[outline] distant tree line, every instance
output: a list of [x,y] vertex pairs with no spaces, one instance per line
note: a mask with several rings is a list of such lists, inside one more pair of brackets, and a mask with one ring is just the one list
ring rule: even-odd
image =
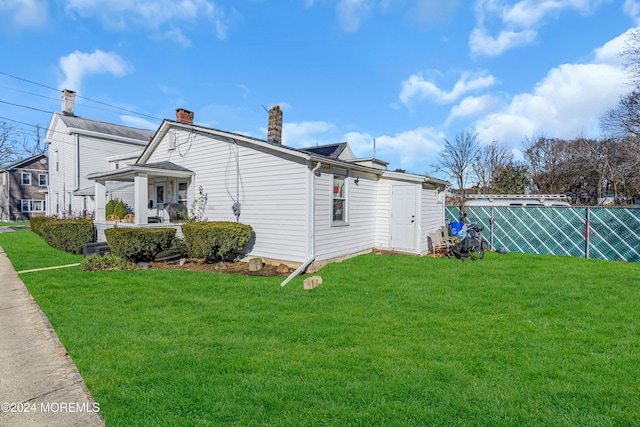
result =
[[628,204],[640,199],[640,29],[631,31],[622,54],[626,60],[625,67],[631,83],[632,90],[621,97],[616,107],[608,111],[600,120],[602,136],[596,139],[580,137],[568,140],[540,135],[531,137],[522,142],[522,160],[516,161],[511,148],[497,142],[486,145],[479,144],[477,133],[467,131],[458,132],[453,141],[444,139],[444,147],[433,166],[437,171],[445,173],[457,187],[463,200],[468,192],[495,194],[565,194],[571,196],[576,204],[596,204],[605,195],[611,195],[616,204]]

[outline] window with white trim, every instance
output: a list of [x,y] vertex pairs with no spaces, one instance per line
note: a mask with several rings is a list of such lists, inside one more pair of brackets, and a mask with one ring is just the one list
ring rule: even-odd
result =
[[46,174],[39,174],[38,176],[38,180],[39,186],[47,186],[48,184],[48,175]]
[[19,201],[20,212],[45,212],[46,208],[46,200],[32,200],[24,199]]
[[21,176],[21,180],[22,186],[26,186],[31,185],[31,173],[29,172],[23,172]]
[[332,224],[339,225],[343,225],[347,223],[347,207],[348,207],[346,182],[347,184],[347,175],[337,174],[334,173],[332,177]]

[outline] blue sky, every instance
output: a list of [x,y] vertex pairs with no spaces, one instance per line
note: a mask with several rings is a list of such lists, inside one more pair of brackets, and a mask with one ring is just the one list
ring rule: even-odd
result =
[[640,0],[271,0],[13,0],[0,2],[2,57],[0,68],[0,121],[8,121],[27,137],[34,135],[33,125],[47,126],[51,111],[60,111],[59,89],[77,90],[76,112],[78,116],[156,130],[163,118],[175,119],[175,109],[181,107],[195,112],[195,123],[266,139],[267,108],[279,104],[284,112],[283,144],[298,147],[348,141],[357,157],[372,157],[375,137],[376,157],[390,162],[389,168],[436,175],[432,166],[445,138],[453,139],[459,130],[477,131],[482,144],[497,140],[518,152],[524,139],[538,135],[556,137],[599,136],[598,120],[628,90],[619,53],[623,49],[625,32],[640,24]]

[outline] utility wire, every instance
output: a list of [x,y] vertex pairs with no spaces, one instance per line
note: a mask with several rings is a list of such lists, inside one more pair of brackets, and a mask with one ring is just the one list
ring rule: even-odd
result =
[[[143,113],[110,104],[100,101],[95,100],[76,94],[76,98],[84,99],[84,100],[113,108],[117,110],[123,111],[137,115],[141,117],[144,117],[160,121],[164,120],[163,119]],[[0,71],[0,75],[2,75],[19,80],[42,87],[59,92],[59,90],[55,88],[36,82],[23,78],[4,72]],[[42,95],[31,94],[31,95],[42,96]]]

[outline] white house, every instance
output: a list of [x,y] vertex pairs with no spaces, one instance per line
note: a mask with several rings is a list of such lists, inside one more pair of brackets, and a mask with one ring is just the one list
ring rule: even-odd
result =
[[[155,132],[146,130],[118,125],[74,116],[75,93],[65,89],[62,93],[62,111],[53,114],[47,130],[45,141],[49,146],[49,181],[46,207],[48,215],[61,214],[91,214],[94,210],[94,182],[88,180],[87,174],[120,167],[133,163],[149,141]],[[132,186],[115,185],[107,189],[110,197],[116,197],[130,203],[134,202]]]
[[422,254],[428,251],[428,234],[444,224],[444,191],[448,182],[424,176],[387,171],[385,162],[375,159],[355,159],[347,143],[301,149],[296,149],[280,144],[282,113],[276,106],[271,110],[268,141],[193,124],[193,113],[182,109],[177,110],[177,121],[165,120],[135,163],[123,168],[90,174],[89,178],[95,181],[96,207],[96,223],[99,239],[104,239],[104,228],[112,226],[105,219],[106,187],[115,182],[133,182],[135,190],[135,226],[149,226],[149,218],[163,217],[166,227],[168,219],[164,204],[171,202],[184,204],[193,216],[194,202],[204,202],[203,217],[211,221],[238,221],[251,226],[255,233],[246,250],[248,256],[297,263],[303,268],[313,262],[323,264],[330,260],[377,249]]

